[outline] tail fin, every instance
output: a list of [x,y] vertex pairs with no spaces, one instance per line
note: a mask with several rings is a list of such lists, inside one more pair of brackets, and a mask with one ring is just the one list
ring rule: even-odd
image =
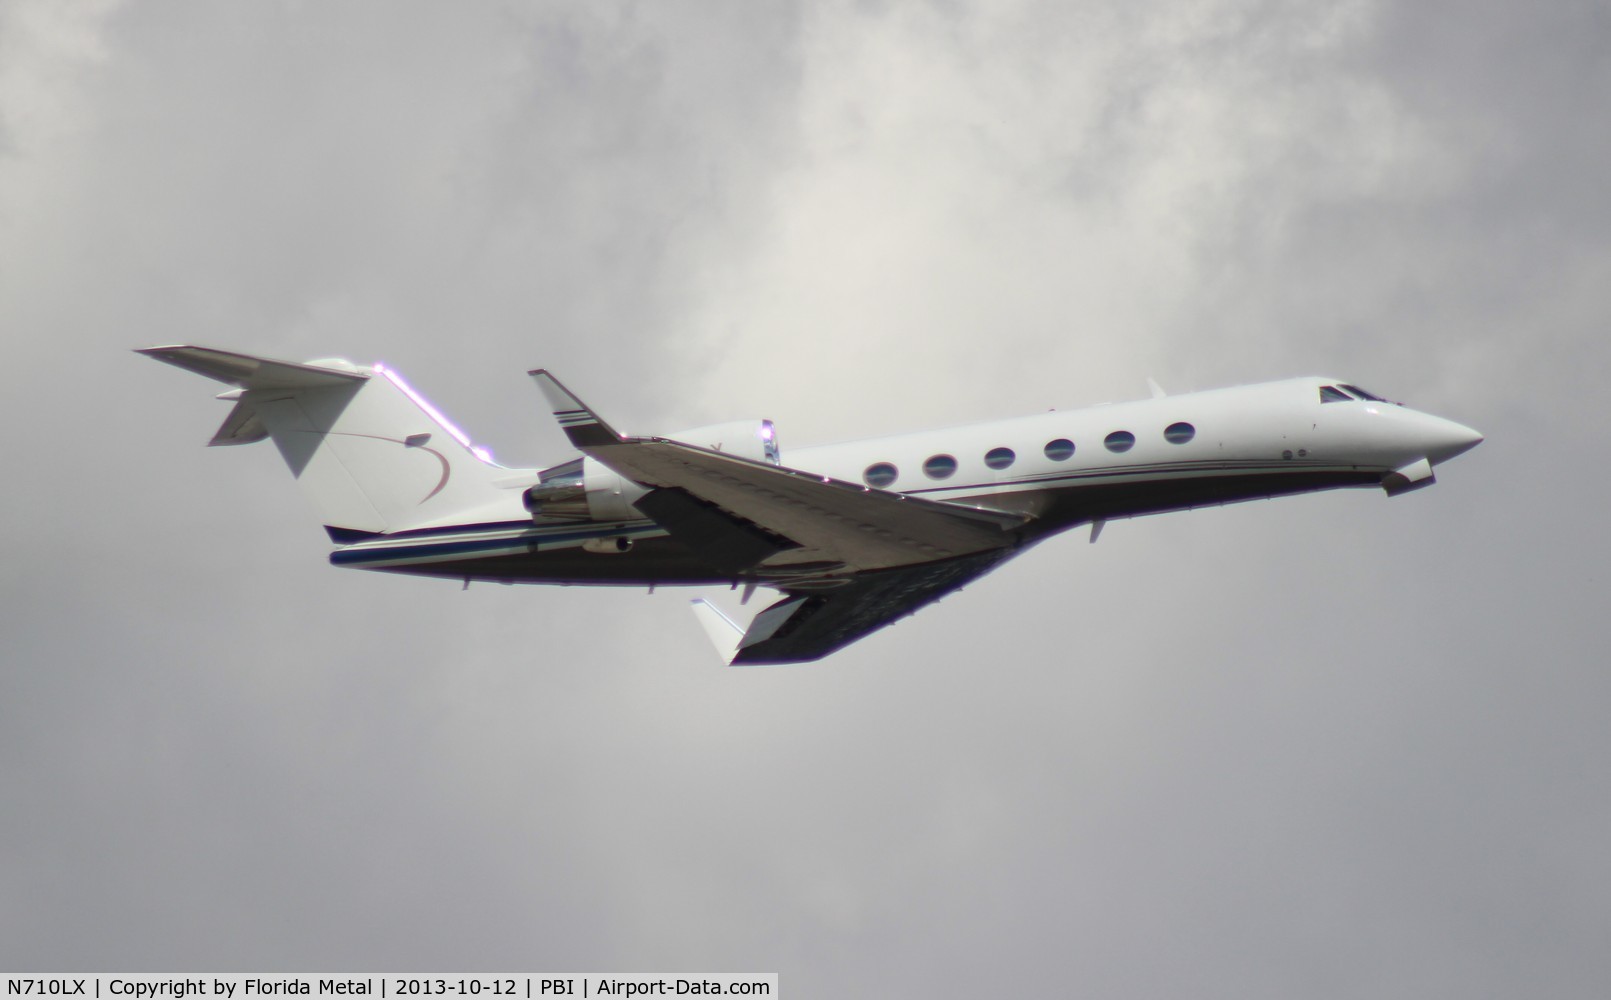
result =
[[524,516],[516,495],[495,485],[505,473],[394,373],[382,366],[360,368],[340,359],[299,364],[193,346],[147,348],[137,352],[239,388],[220,396],[236,405],[210,443],[214,445],[242,444],[271,437],[335,541],[346,541],[360,534],[387,532],[469,516],[480,508],[511,507],[515,516]]

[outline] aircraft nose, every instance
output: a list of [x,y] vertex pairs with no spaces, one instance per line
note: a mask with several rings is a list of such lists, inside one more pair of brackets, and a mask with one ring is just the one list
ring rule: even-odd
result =
[[1436,464],[1449,460],[1474,448],[1484,440],[1483,435],[1471,428],[1454,421],[1430,416],[1422,430],[1425,436],[1427,458],[1431,463]]

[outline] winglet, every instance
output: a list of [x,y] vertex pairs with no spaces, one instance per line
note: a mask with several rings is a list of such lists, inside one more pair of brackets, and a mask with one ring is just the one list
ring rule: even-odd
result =
[[744,633],[741,627],[713,604],[702,598],[695,598],[690,602],[691,607],[724,664],[731,664]]
[[596,447],[619,443],[623,438],[546,370],[538,369],[529,372],[553,410],[553,414],[573,446],[584,451]]
[[1149,376],[1147,382],[1153,399],[1164,398],[1168,395],[1166,392],[1156,380]]

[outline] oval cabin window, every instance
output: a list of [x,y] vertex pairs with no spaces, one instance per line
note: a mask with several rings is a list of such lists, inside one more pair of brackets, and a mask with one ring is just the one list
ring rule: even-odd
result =
[[997,447],[986,453],[984,460],[988,468],[995,470],[1001,470],[1010,467],[1015,461],[1015,453],[1012,449],[1005,447]]
[[863,478],[867,484],[876,488],[885,488],[892,484],[898,477],[898,470],[893,464],[882,462],[869,466],[864,472]]
[[1110,433],[1104,440],[1105,447],[1113,453],[1123,453],[1129,451],[1134,445],[1136,440],[1133,433],[1121,430]]

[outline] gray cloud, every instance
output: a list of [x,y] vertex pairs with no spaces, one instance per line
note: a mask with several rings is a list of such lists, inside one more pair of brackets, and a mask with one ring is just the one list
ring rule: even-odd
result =
[[[1604,15],[1584,5],[1219,4],[663,6],[235,7],[0,5],[0,320],[11,505],[0,566],[0,938],[16,968],[776,968],[789,995],[954,996],[1061,985],[1102,995],[1585,995],[1607,977],[1607,753],[1600,397],[1607,261]],[[1484,429],[1491,440],[1409,498],[1346,493],[1111,525],[1098,545],[1065,539],[812,669],[718,670],[678,594],[472,586],[336,572],[271,450],[198,448],[223,414],[206,385],[126,353],[167,341],[390,362],[512,465],[564,457],[522,372],[547,364],[623,424],[657,431],[751,413],[779,420],[785,446],[1141,395],[1146,375],[1181,389],[1310,372],[1340,374]]]

